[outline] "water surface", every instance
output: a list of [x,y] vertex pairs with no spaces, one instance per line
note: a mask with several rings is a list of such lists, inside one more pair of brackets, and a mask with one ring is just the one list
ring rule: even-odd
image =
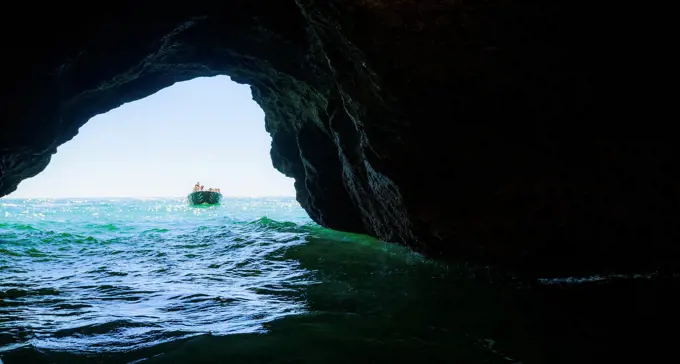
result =
[[645,360],[652,355],[642,348],[657,346],[669,338],[658,327],[678,323],[671,292],[678,287],[675,281],[623,280],[582,284],[529,284],[511,279],[498,281],[482,268],[432,261],[401,247],[364,236],[325,229],[313,223],[292,198],[227,199],[217,207],[189,207],[183,199],[132,199],[0,200],[0,358],[6,363],[221,363],[226,362],[325,363],[366,362],[547,363],[594,362],[644,353]]

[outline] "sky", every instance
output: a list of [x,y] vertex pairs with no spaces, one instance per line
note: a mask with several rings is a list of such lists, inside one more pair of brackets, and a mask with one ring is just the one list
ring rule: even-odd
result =
[[192,80],[175,84],[143,99],[122,105],[118,108],[94,117],[81,127],[78,135],[58,148],[50,163],[43,172],[20,183],[17,190],[7,197],[22,198],[42,197],[55,198],[78,197],[175,197],[186,196],[197,181],[206,187],[218,187],[224,196],[295,196],[293,181],[274,169],[269,155],[271,139],[264,126],[264,112],[252,99],[249,86],[235,83],[226,75]]

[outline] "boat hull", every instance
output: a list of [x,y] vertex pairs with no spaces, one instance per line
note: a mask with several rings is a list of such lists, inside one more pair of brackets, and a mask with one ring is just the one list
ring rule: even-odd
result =
[[193,192],[187,196],[188,201],[190,205],[211,205],[220,204],[222,197],[221,193],[217,192],[209,191],[197,191]]

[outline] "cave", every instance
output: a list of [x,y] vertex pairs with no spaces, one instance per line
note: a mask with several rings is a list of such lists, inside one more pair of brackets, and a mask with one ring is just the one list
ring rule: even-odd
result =
[[205,76],[228,75],[236,82],[250,85],[254,99],[265,112],[265,127],[272,137],[271,159],[275,168],[294,180],[298,201],[316,223],[338,230],[372,235],[386,241],[400,243],[436,259],[475,262],[539,276],[615,272],[672,272],[678,267],[680,228],[677,144],[656,122],[661,111],[647,80],[654,72],[645,49],[655,42],[639,45],[642,31],[630,29],[625,16],[639,10],[591,4],[587,9],[576,3],[473,2],[448,0],[404,0],[292,1],[240,0],[218,5],[195,2],[170,11],[150,3],[114,2],[94,9],[56,4],[41,9],[53,15],[19,29],[11,21],[2,25],[6,61],[2,100],[4,113],[0,138],[0,197],[13,192],[21,181],[42,172],[59,145],[68,142],[90,118],[179,82]]

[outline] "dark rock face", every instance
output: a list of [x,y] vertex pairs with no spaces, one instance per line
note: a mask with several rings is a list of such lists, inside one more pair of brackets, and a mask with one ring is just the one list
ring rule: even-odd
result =
[[[241,0],[218,6],[194,2],[175,12],[150,4],[115,2],[116,6],[88,10],[82,6],[41,9],[53,15],[25,32],[8,23],[2,24],[6,58],[2,104],[4,114],[0,136],[0,197],[13,191],[19,182],[42,171],[59,145],[70,140],[90,117],[149,95],[176,82],[202,76],[225,74],[252,87],[253,97],[266,112],[266,129],[273,137],[271,155],[275,168],[296,180],[297,199],[317,223],[336,229],[371,234],[439,257],[491,263],[538,274],[674,269],[680,256],[680,181],[676,159],[679,149],[669,133],[657,127],[658,103],[640,76],[644,52],[629,52],[642,33],[630,30],[624,19],[638,9],[583,7],[572,2],[527,3],[438,0],[268,0]],[[653,77],[654,69],[648,68],[645,77]]]

